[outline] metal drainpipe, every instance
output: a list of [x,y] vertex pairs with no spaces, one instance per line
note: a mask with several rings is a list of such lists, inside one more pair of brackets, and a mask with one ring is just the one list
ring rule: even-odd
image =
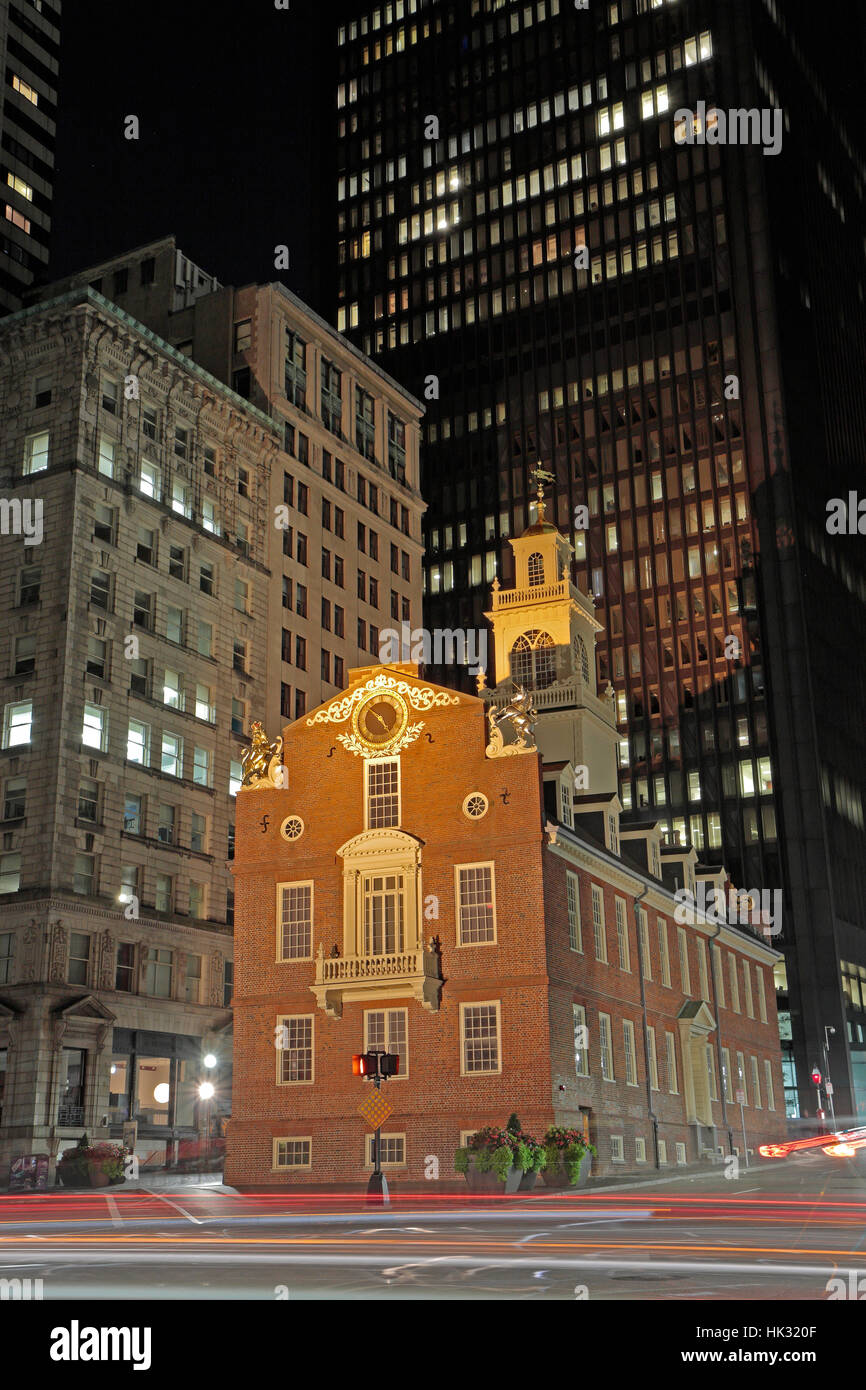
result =
[[654,1161],[656,1169],[660,1169],[659,1144],[659,1122],[653,1107],[649,1044],[645,987],[638,906],[649,891],[649,884],[634,901],[633,908],[636,931],[643,1030],[645,1066],[648,1112],[653,1128]]
[[722,971],[722,963],[720,949],[717,953],[713,945],[720,934],[723,923],[717,922],[714,933],[709,939],[710,963],[711,963],[710,976],[713,999],[713,1007],[716,1018],[716,1047],[718,1072],[721,1084],[720,1091],[722,1110],[723,1125],[727,1132],[729,1144],[729,1153],[733,1153],[733,1138],[727,1115],[726,1090],[726,1082],[727,1078],[724,1072],[721,1039],[721,1022],[717,999],[717,992],[715,976],[716,957],[718,956],[718,969]]

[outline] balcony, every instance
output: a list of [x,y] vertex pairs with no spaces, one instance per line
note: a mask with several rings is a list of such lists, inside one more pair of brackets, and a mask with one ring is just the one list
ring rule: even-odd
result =
[[315,984],[310,987],[320,1007],[332,1018],[341,1017],[343,1003],[411,997],[429,1011],[438,1011],[442,982],[439,957],[436,951],[421,949],[371,956],[319,957],[316,962]]

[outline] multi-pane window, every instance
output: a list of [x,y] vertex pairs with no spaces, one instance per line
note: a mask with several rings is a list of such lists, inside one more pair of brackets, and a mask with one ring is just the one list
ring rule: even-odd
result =
[[647,1032],[649,1067],[651,1086],[651,1090],[659,1090],[659,1084],[655,1029],[652,1027],[648,1027]]
[[22,819],[25,815],[26,797],[26,779],[22,777],[8,778],[4,785],[3,806],[3,819],[6,821]]
[[91,573],[90,596],[91,605],[107,611],[111,611],[111,598],[112,578],[109,573],[97,570]]
[[32,701],[6,704],[4,712],[3,739],[3,748],[27,745],[31,742],[32,717]]
[[174,894],[174,879],[169,875],[162,873],[156,873],[155,906],[155,911],[167,914],[173,912]]
[[582,928],[580,914],[579,881],[576,875],[570,871],[566,871],[566,893],[570,949],[582,953]]
[[285,394],[290,403],[302,408],[306,407],[306,343],[294,332],[287,328],[286,333],[285,364]]
[[49,434],[46,430],[29,436],[25,439],[25,450],[23,471],[27,475],[33,474],[48,468]]
[[610,1016],[605,1013],[599,1013],[599,1048],[602,1078],[609,1081],[614,1081],[613,1047]]
[[626,972],[630,972],[630,954],[626,908],[626,902],[618,896],[615,900],[617,941],[619,968]]
[[576,1076],[589,1076],[589,1038],[586,1020],[586,1011],[583,1005],[573,1004],[573,1019],[575,1070]]
[[494,873],[493,864],[456,866],[459,931],[459,944],[464,945],[496,941]]
[[731,1003],[732,1010],[737,1013],[741,1013],[740,1002],[738,972],[737,959],[733,953],[729,953],[728,961],[729,967],[729,976]]
[[391,760],[367,760],[365,764],[367,829],[384,828],[398,826],[400,819],[400,794],[399,759]]
[[38,603],[40,599],[41,577],[41,568],[26,568],[21,571],[19,585],[19,604],[23,606]]
[[189,884],[189,913],[191,917],[199,919],[205,918],[207,914],[206,907],[206,886],[192,879]]
[[87,934],[71,932],[70,936],[68,970],[68,982],[72,984],[86,986],[88,982],[88,974],[91,945],[91,937]]
[[193,811],[191,815],[190,850],[199,853],[206,853],[207,823],[206,817]]
[[708,970],[706,944],[704,940],[699,938],[696,943],[697,947],[700,991],[700,995],[703,1000],[709,1000],[710,996],[708,977]]
[[79,819],[94,822],[98,822],[99,806],[99,784],[95,781],[87,779],[80,782],[79,788],[77,814]]
[[100,433],[98,446],[97,465],[99,473],[110,478],[114,477],[116,454],[116,442]]
[[404,949],[404,878],[400,875],[377,874],[364,876],[363,883],[364,922],[364,955],[384,955],[398,953]]
[[280,905],[279,924],[278,959],[282,961],[311,959],[312,955],[312,907],[313,885],[309,883],[282,884],[278,888]]
[[19,892],[20,884],[21,852],[11,852],[0,855],[0,894]]
[[14,659],[14,675],[29,674],[35,670],[36,654],[36,635],[25,635],[15,638]]
[[101,751],[105,749],[107,738],[107,712],[103,707],[88,703],[85,703],[84,709],[81,741],[84,746]]
[[669,1093],[678,1094],[678,1076],[675,1035],[669,1031],[665,1033],[666,1044],[666,1051],[668,1086]]
[[764,974],[763,970],[760,966],[756,965],[755,970],[756,974],[759,1016],[761,1023],[767,1023],[767,1010],[765,988]]
[[365,1011],[364,1017],[365,1031],[365,1050],[382,1050],[399,1056],[399,1064],[398,1077],[408,1076],[408,1010],[404,1008],[383,1010]]
[[183,709],[183,700],[181,676],[177,671],[166,668],[164,672],[163,683],[163,703],[171,708]]
[[278,1018],[278,1040],[280,1044],[277,1053],[277,1084],[302,1084],[312,1082],[314,1078],[313,1041],[314,1018],[310,1015],[282,1016]]
[[272,1167],[276,1170],[311,1169],[311,1152],[312,1140],[309,1136],[302,1138],[277,1138],[273,1140],[273,1150]]
[[647,912],[641,907],[636,908],[637,918],[639,949],[645,978],[649,981],[653,979]]
[[140,836],[144,834],[144,798],[140,795],[127,792],[124,803],[123,829],[125,834]]
[[83,853],[76,853],[74,863],[73,892],[91,897],[95,892],[96,884],[96,861],[94,855]]
[[186,1003],[197,1004],[201,1002],[202,965],[202,956],[195,954],[188,954],[186,960],[184,984],[184,999]]
[[120,941],[117,947],[115,978],[115,990],[134,993],[135,987],[135,943]]
[[340,370],[331,362],[322,356],[321,361],[321,416],[325,427],[339,436],[342,416],[342,380]]
[[[382,1168],[389,1167],[393,1168],[406,1166],[405,1134],[389,1133],[380,1133],[379,1144],[379,1161]],[[367,1167],[372,1167],[374,1163],[374,1135],[368,1133],[365,1137],[365,1162]]]
[[160,947],[144,947],[144,992],[155,997],[172,998],[173,960],[172,949]]
[[391,477],[401,482],[405,482],[406,444],[406,424],[389,413],[388,418],[388,466]]
[[775,1110],[775,1102],[773,1080],[772,1063],[766,1059],[764,1060],[765,1092],[767,1109],[772,1111]]
[[713,1044],[706,1044],[706,1060],[708,1089],[708,1093],[711,1100],[718,1100],[718,1089],[715,1064],[715,1056]]
[[130,720],[128,725],[127,744],[127,760],[145,766],[149,766],[150,736],[150,726],[135,720]]
[[730,1055],[728,1048],[722,1048],[722,1057],[723,1087],[725,1100],[729,1102],[733,1101],[734,1096],[733,1087],[733,1080],[731,1072]]
[[497,1001],[460,1005],[462,1070],[463,1074],[495,1073],[500,1071],[500,1028],[499,1005]]
[[140,493],[156,501],[161,499],[161,482],[160,471],[157,465],[142,459],[140,464],[138,486]]
[[158,811],[158,838],[161,843],[172,845],[176,844],[176,808],[168,804],[160,804]]
[[691,992],[691,986],[688,953],[688,942],[685,928],[678,928],[677,934],[682,990],[688,996]]
[[197,650],[200,655],[211,658],[213,655],[213,625],[202,620],[199,620],[197,630]]
[[193,773],[193,780],[196,784],[207,787],[211,785],[211,754],[209,749],[194,746]]
[[736,1083],[737,1089],[743,1093],[743,1104],[749,1104],[744,1057],[742,1052],[738,1051],[736,1054],[737,1068]]
[[597,885],[593,884],[591,889],[594,947],[596,960],[607,963],[606,936],[604,914],[604,903],[602,889]]
[[356,385],[355,400],[355,431],[356,445],[362,456],[369,460],[374,460],[375,454],[375,432],[374,397]]
[[671,979],[667,923],[659,917],[657,923],[661,980],[662,984],[667,987],[671,987]]
[[623,1020],[623,1036],[625,1067],[625,1076],[626,1084],[634,1086],[638,1085],[634,1025],[631,1020]]
[[181,777],[183,764],[183,738],[163,731],[161,751],[161,771],[169,776]]
[[758,1059],[753,1056],[750,1059],[750,1066],[752,1089],[752,1104],[754,1108],[761,1109],[762,1105],[759,1074],[759,1070]]
[[746,959],[743,960],[743,977],[745,996],[746,1013],[749,1018],[755,1018],[750,962]]

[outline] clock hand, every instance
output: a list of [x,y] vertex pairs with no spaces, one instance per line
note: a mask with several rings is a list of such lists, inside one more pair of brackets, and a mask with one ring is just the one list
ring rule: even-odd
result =
[[369,714],[379,722],[386,733],[390,733],[390,729],[383,719],[375,710],[371,710]]

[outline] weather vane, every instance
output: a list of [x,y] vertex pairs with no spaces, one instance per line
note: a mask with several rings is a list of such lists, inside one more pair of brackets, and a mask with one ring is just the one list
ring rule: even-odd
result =
[[539,461],[529,475],[536,483],[537,487],[538,511],[538,521],[544,521],[544,487],[545,483],[554,484],[556,475],[544,469]]

